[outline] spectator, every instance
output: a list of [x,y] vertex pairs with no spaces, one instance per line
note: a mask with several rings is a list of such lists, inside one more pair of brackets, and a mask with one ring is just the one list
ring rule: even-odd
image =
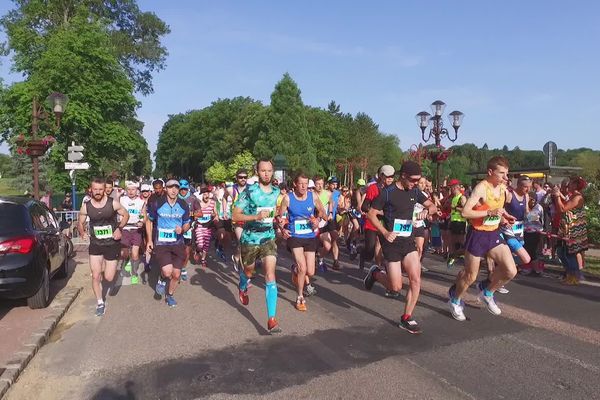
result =
[[73,209],[73,204],[71,194],[71,192],[65,192],[65,197],[62,203],[61,204],[61,209],[64,211],[72,211]]
[[48,189],[45,193],[45,195],[39,200],[43,203],[50,209],[52,209],[51,206],[51,196],[52,192],[49,190]]
[[532,269],[536,275],[540,275],[543,271],[544,264],[542,260],[539,260],[537,256],[538,252],[539,243],[542,236],[542,232],[544,228],[544,210],[541,204],[536,200],[536,196],[531,196],[529,202],[529,211],[526,215],[524,229],[524,246],[531,259],[530,263],[521,266],[521,273],[526,275],[531,273]]
[[535,192],[536,203],[538,204],[542,203],[543,200],[547,193],[546,194],[545,184],[544,187],[543,187],[539,180],[535,180],[533,184],[533,188]]

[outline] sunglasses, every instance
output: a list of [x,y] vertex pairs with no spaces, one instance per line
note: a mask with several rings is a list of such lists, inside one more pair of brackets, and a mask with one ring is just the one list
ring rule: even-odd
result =
[[247,176],[237,176],[237,179],[246,179],[249,177]]
[[412,183],[417,183],[419,182],[421,178],[410,178],[406,177],[408,178],[404,178],[408,181]]

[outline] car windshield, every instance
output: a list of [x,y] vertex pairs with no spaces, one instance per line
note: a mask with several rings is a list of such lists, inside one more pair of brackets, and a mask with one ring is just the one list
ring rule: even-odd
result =
[[26,229],[30,229],[31,224],[29,216],[26,209],[23,205],[10,203],[4,203],[0,202],[0,236],[13,232],[20,231]]

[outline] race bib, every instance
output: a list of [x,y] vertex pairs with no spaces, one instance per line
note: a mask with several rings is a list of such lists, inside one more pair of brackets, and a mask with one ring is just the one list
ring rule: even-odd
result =
[[274,219],[274,211],[275,211],[274,207],[257,207],[256,211],[258,215],[261,211],[268,211],[270,215],[266,218],[260,221],[257,222],[259,222],[267,224],[272,224]]
[[192,239],[192,230],[190,229],[183,234],[183,238],[188,239]]
[[299,219],[294,221],[294,230],[297,235],[309,234],[313,232],[312,226],[309,220],[305,219]]
[[174,242],[177,240],[177,236],[175,230],[176,229],[165,229],[159,228],[158,231],[158,241],[163,243]]
[[395,219],[394,222],[393,228],[393,232],[397,234],[397,236],[402,237],[408,237],[412,234],[413,224],[413,220]]
[[113,229],[111,225],[106,225],[104,226],[94,226],[93,228],[94,236],[98,239],[111,239],[113,236]]
[[523,221],[515,221],[515,222],[512,227],[512,231],[515,236],[519,236],[523,234],[524,229],[524,225]]
[[495,226],[499,224],[500,222],[500,217],[498,216],[486,216],[483,221],[483,225],[488,226]]
[[204,224],[210,222],[212,217],[211,214],[203,214],[201,218],[198,221],[199,223]]
[[128,209],[127,212],[131,215],[138,215],[140,214],[140,210],[133,208],[135,209]]

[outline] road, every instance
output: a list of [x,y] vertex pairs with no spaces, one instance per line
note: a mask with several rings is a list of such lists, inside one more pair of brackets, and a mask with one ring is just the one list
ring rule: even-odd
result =
[[[446,311],[446,292],[458,269],[448,271],[439,258],[427,257],[423,263],[431,270],[423,275],[422,293],[415,315],[425,332],[414,336],[396,327],[403,305],[402,300],[385,298],[383,288],[376,285],[372,292],[363,290],[362,273],[343,256],[341,272],[330,271],[316,279],[318,295],[307,299],[308,311],[302,314],[292,307],[295,297],[290,285],[289,254],[281,252],[278,270],[279,296],[278,314],[284,333],[272,337],[265,331],[266,315],[262,278],[258,278],[250,291],[250,305],[244,308],[237,299],[236,277],[231,268],[212,260],[207,269],[191,266],[191,280],[181,286],[176,294],[179,305],[174,310],[154,298],[150,286],[122,286],[116,295],[108,298],[106,315],[100,319],[93,315],[95,302],[88,284],[58,326],[48,345],[43,347],[5,397],[9,399],[167,399],[220,398],[277,399],[284,398],[353,399],[376,398],[437,399],[592,399],[600,397],[600,317],[600,288],[593,282],[577,287],[564,287],[553,277],[521,277],[509,284],[510,294],[496,296],[504,314],[496,318],[476,303],[474,290],[467,300],[467,322],[455,322]],[[90,275],[85,262],[79,263],[71,280],[81,282]]]

